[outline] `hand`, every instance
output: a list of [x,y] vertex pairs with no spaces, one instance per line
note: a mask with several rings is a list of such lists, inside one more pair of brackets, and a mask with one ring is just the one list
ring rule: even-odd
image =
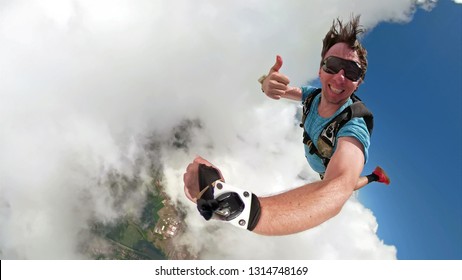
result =
[[289,88],[288,87],[289,81],[288,77],[281,73],[279,71],[282,66],[283,62],[281,56],[277,55],[275,64],[270,69],[269,73],[265,79],[262,84],[262,89],[267,96],[273,99],[277,100],[284,96],[286,92]]
[[184,183],[184,191],[187,198],[193,202],[197,204],[197,197],[200,192],[199,177],[199,166],[202,164],[215,168],[217,170],[222,181],[225,181],[220,170],[212,164],[203,158],[198,156],[194,160],[194,161],[187,166],[186,171],[183,177]]

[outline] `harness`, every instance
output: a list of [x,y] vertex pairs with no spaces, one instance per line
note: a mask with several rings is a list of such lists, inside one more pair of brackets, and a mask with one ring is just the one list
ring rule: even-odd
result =
[[314,99],[322,90],[321,88],[317,88],[306,98],[303,104],[303,114],[300,126],[304,129],[303,136],[303,143],[308,146],[310,154],[316,154],[322,161],[326,169],[333,152],[333,148],[336,141],[338,131],[350,120],[353,118],[362,117],[366,124],[369,134],[372,135],[373,125],[373,114],[369,111],[361,100],[354,94],[351,97],[353,103],[347,107],[330,121],[321,132],[318,139],[317,148],[314,144],[307,132],[304,125],[311,108],[312,103]]

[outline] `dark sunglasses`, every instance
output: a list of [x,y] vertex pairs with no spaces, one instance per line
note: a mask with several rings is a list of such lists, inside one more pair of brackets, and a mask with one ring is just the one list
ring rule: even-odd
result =
[[333,74],[338,73],[342,68],[344,71],[345,77],[354,82],[358,81],[361,77],[363,75],[363,71],[360,67],[356,62],[350,60],[346,60],[335,56],[330,56],[325,59],[322,64],[322,68],[326,73]]

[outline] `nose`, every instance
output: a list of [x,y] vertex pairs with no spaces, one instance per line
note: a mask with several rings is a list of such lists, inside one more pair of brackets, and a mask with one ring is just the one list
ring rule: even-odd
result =
[[338,73],[334,74],[334,77],[335,79],[339,79],[343,81],[345,80],[345,74],[344,69],[341,69]]

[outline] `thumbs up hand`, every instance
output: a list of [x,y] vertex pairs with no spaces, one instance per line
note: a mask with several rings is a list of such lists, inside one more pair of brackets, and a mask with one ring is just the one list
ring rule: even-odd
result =
[[268,74],[265,79],[261,82],[262,84],[262,91],[269,97],[277,100],[284,96],[287,90],[289,90],[288,84],[290,83],[288,77],[281,73],[279,71],[283,64],[283,60],[282,60],[281,56],[277,55],[275,64],[271,67]]

